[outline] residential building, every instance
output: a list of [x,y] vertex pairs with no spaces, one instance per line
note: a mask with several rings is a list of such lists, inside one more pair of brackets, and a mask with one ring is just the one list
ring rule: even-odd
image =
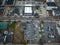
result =
[[55,0],[57,6],[60,8],[60,0]]
[[46,5],[47,3],[46,7],[46,11],[47,10],[57,9],[58,8],[57,5],[56,5],[54,0],[46,0]]
[[60,20],[56,26],[57,32],[58,30],[58,34],[60,37]]
[[55,16],[60,16],[60,9],[53,9],[52,11],[52,15]]
[[8,28],[8,24],[10,23],[6,22],[0,22],[0,30],[7,30]]

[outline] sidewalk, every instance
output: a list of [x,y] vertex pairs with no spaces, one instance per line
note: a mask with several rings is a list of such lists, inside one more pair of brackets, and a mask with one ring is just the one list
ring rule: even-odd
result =
[[[0,44],[1,45],[24,45],[22,44],[12,44],[8,43],[10,44]],[[46,45],[60,45],[59,43],[52,43],[50,44],[43,44]],[[26,44],[29,45],[40,45],[38,44]]]
[[52,43],[50,44],[44,44],[47,45],[60,45],[59,43]]

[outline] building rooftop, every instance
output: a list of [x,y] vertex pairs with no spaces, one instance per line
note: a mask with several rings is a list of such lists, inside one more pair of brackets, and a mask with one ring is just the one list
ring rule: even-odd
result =
[[0,22],[0,30],[6,30],[8,27],[8,22]]
[[47,5],[50,6],[55,6],[57,5],[53,2],[47,2]]
[[4,0],[0,0],[0,7],[2,5],[3,1]]
[[19,15],[20,14],[19,9],[20,8],[14,8],[12,12],[10,13],[14,14],[14,13]]
[[14,0],[6,0],[5,4],[9,5],[13,5]]
[[4,9],[0,9],[0,13],[3,13],[4,11]]
[[58,16],[60,16],[60,9],[53,9],[53,15]]

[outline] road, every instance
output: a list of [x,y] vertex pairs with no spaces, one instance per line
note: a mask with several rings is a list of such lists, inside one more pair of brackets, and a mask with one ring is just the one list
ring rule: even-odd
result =
[[[50,44],[43,44],[46,45],[60,45],[59,43],[52,43]],[[24,45],[22,44],[15,44],[7,43],[9,44],[5,44],[6,45]],[[29,45],[40,45],[38,44],[26,44]],[[0,44],[1,45],[3,45],[5,45],[4,44]]]
[[29,20],[40,20],[38,21],[43,20],[45,22],[58,22],[59,19],[55,19],[51,17],[38,17],[40,18],[31,17],[27,18],[29,17],[0,17],[0,21],[17,21],[26,20],[24,21]]

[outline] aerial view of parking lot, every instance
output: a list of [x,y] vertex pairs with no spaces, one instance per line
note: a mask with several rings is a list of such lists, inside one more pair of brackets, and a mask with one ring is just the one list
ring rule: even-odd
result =
[[60,0],[0,0],[0,45],[60,45]]

